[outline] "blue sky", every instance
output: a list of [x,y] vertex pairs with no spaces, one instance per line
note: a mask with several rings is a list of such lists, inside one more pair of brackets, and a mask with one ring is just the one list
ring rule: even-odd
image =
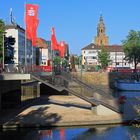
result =
[[[136,30],[140,30],[140,0],[27,0],[28,4],[29,3],[39,4],[39,26],[37,31],[38,37],[41,37],[49,41],[51,34],[51,27],[54,26],[56,35],[58,41],[65,40],[69,45],[71,53],[80,54],[82,48],[92,42],[97,33],[97,26],[99,19],[101,13],[104,19],[104,22],[106,26],[106,33],[109,38],[109,44],[121,44],[121,41],[126,38],[126,37],[130,29]],[[11,7],[13,10],[13,14],[16,19],[17,23],[23,27],[24,27],[24,8],[25,0],[0,0],[0,18],[8,22],[9,20],[9,12]]]

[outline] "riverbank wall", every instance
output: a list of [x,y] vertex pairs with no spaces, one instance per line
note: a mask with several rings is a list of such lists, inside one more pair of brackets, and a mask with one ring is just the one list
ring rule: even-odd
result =
[[0,109],[5,108],[10,108],[16,106],[18,104],[20,104],[21,100],[21,81],[19,80],[1,80],[0,83]]
[[114,89],[115,89],[115,80],[120,79],[130,79],[132,74],[131,73],[127,73],[113,72],[86,72],[82,74],[82,80],[86,82],[88,84],[92,84],[96,86],[100,86],[98,87],[109,89],[109,88]]

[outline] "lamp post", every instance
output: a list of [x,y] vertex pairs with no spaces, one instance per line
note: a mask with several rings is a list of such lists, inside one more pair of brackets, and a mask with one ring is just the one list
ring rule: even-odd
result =
[[80,56],[81,62],[81,71],[80,76],[82,81],[82,55]]
[[4,71],[5,66],[5,62],[4,64],[5,58],[4,60],[5,54],[5,50],[4,52],[5,48],[4,42],[5,40],[5,33],[7,32],[3,32],[3,41],[2,54],[2,67]]

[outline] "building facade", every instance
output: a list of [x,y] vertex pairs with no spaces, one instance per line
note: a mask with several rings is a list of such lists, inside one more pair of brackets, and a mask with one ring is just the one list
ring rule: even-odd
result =
[[[128,62],[129,61],[124,60],[125,56],[125,54],[124,54],[122,46],[116,45],[112,45],[108,46],[105,46],[108,52],[109,52],[111,62],[110,60],[109,65],[111,67],[119,67],[117,68],[124,67],[131,67],[132,69],[133,65]],[[92,43],[88,45],[82,49],[82,65],[94,65],[92,66],[100,65],[98,58],[98,53],[101,49],[101,47],[96,45],[93,43]]]
[[97,36],[95,38],[94,43],[91,43],[83,48],[82,49],[82,65],[91,65],[93,66],[100,65],[98,58],[98,52],[101,51],[101,47],[105,47],[106,49],[109,53],[110,57],[110,61],[108,65],[111,67],[118,67],[116,68],[128,67],[133,68],[133,64],[131,62],[131,65],[128,61],[124,60],[125,56],[122,46],[118,45],[109,45],[108,42],[108,38],[105,33],[105,25],[103,21],[103,17],[101,16],[100,15],[99,25],[98,23],[97,32]]
[[47,41],[41,38],[37,38],[37,46],[39,49],[38,59],[39,61],[39,65],[46,66],[50,66],[51,64],[51,57],[52,59],[51,50],[51,41]]
[[[23,28],[16,24],[9,24],[11,25],[6,25],[6,35],[4,36],[8,37],[10,36],[14,38],[15,38],[15,44],[13,45],[14,51],[14,64],[25,64],[25,61],[27,65],[37,64],[36,63],[36,47],[32,47],[32,43],[30,39],[29,41],[28,38],[25,43],[25,30]],[[25,54],[26,51],[26,56]],[[26,46],[25,44],[26,42]]]

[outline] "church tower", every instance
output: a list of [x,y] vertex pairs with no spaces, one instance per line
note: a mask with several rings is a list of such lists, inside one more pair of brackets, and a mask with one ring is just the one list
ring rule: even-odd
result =
[[102,15],[101,14],[100,18],[97,29],[97,36],[95,38],[95,44],[100,46],[103,45],[105,46],[108,45],[108,36],[106,36],[105,31],[105,24],[104,24]]

